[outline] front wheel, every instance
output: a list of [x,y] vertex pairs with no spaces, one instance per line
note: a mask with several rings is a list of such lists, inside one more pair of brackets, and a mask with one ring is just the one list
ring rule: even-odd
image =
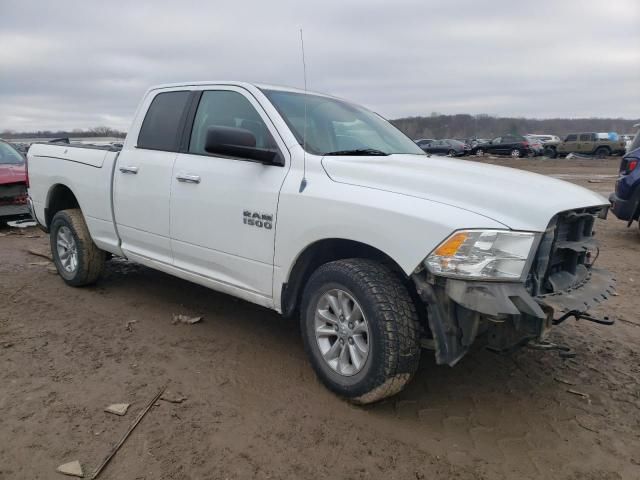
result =
[[81,286],[94,283],[99,277],[104,269],[105,259],[105,252],[99,249],[92,240],[83,216],[79,209],[70,209],[57,212],[52,220],[50,228],[50,242],[53,261],[59,274],[66,283],[72,286]]
[[456,156],[456,151],[452,149],[448,151],[447,156],[452,157]]
[[330,390],[354,403],[361,404],[373,403],[400,392],[411,379],[417,369],[420,356],[418,321],[416,310],[407,290],[397,275],[380,263],[366,259],[347,259],[324,264],[311,276],[304,290],[301,312],[301,329],[305,348],[315,371],[319,378]]
[[482,157],[484,153],[484,151],[480,148],[478,148],[475,153],[476,156]]
[[521,156],[521,151],[518,149],[515,149],[511,150],[510,154],[512,158],[520,158]]

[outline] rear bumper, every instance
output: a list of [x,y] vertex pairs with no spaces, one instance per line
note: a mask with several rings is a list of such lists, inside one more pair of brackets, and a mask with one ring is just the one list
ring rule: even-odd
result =
[[609,195],[609,200],[611,204],[611,210],[618,219],[625,220],[631,220],[635,212],[637,205],[637,201],[634,194],[630,199],[625,200],[618,197],[615,192],[614,192]]
[[615,291],[615,278],[609,271],[592,268],[582,283],[564,291],[548,295],[532,296],[522,283],[468,281],[438,277],[430,278],[422,273],[412,275],[418,293],[427,306],[429,327],[433,336],[437,363],[453,366],[464,356],[480,334],[486,333],[486,346],[492,350],[505,351],[524,344],[531,340],[544,340],[554,322],[570,315],[586,313],[591,307],[604,301]]
[[28,205],[26,203],[22,204],[16,204],[0,205],[0,217],[2,220],[6,220],[26,218],[30,217],[30,213]]

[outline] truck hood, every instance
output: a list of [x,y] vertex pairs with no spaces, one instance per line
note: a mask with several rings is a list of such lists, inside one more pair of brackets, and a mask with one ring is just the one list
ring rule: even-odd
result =
[[24,164],[0,164],[0,185],[5,184],[17,183],[26,182],[26,173]]
[[324,156],[321,162],[329,177],[334,181],[410,196],[449,205],[485,216],[515,230],[544,231],[552,217],[561,211],[609,204],[605,198],[585,188],[553,178],[516,169],[463,160],[415,155],[392,155],[384,157]]

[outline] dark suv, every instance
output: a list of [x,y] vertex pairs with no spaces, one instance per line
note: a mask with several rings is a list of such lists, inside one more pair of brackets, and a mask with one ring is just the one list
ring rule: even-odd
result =
[[620,163],[618,180],[616,181],[615,192],[610,195],[609,199],[612,205],[612,211],[619,219],[628,221],[628,225],[631,225],[634,220],[639,220],[640,214],[640,129],[633,142],[629,148],[628,153],[624,155]]
[[519,135],[508,134],[503,136],[495,138],[488,143],[479,144],[472,148],[469,153],[473,155],[483,156],[486,153],[508,155],[517,158],[527,156],[531,157],[536,155],[537,153],[532,147],[528,139]]

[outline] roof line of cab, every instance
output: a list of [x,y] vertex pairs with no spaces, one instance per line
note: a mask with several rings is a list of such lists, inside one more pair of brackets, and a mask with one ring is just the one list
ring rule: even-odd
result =
[[241,87],[246,89],[251,88],[274,90],[296,93],[304,93],[327,97],[334,98],[338,98],[324,93],[296,88],[282,85],[276,85],[260,83],[255,83],[243,81],[231,81],[205,81],[179,82],[155,85],[149,88],[147,93],[157,90],[184,87],[219,86],[223,85]]

